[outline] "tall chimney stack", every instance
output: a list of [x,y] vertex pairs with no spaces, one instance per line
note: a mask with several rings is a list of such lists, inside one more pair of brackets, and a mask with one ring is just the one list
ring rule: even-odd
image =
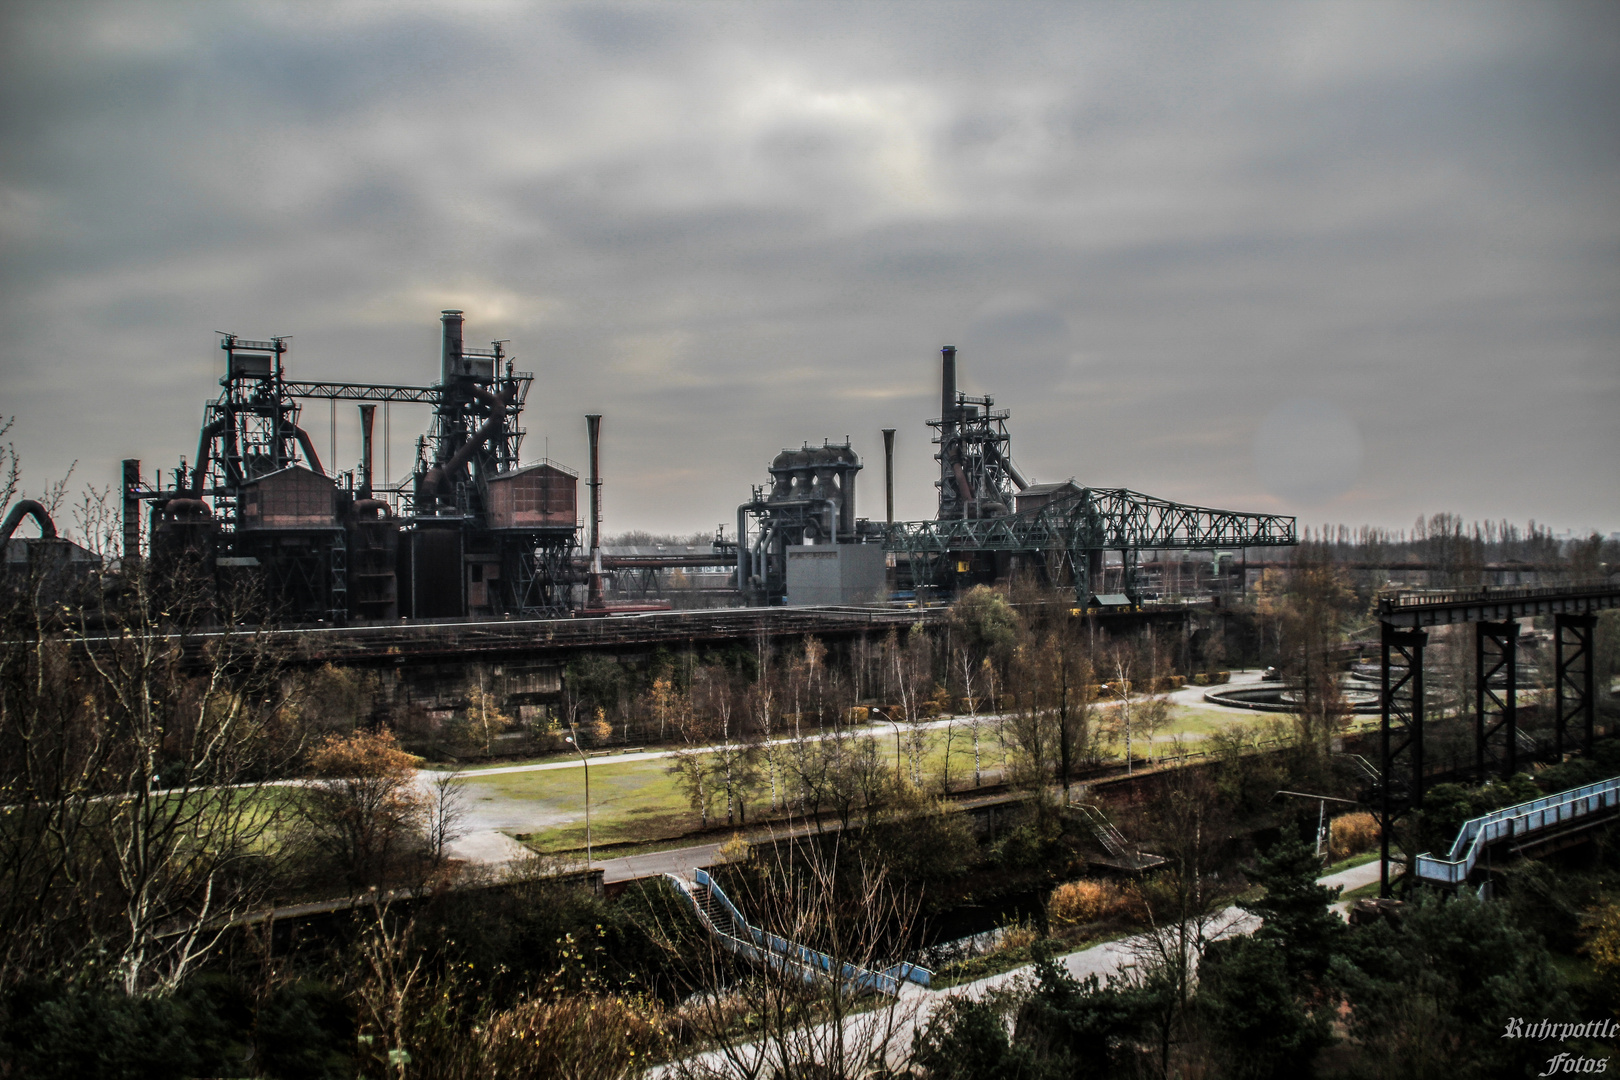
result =
[[954,433],[957,407],[956,346],[947,345],[942,348],[943,371],[942,386],[942,434]]
[[601,510],[600,431],[602,418],[600,414],[586,414],[589,449],[589,467],[590,521],[589,543],[591,555],[589,582],[589,606],[595,607],[601,604],[601,584],[602,570],[600,544]]
[[360,497],[364,499],[372,498],[373,480],[373,440],[375,405],[367,403],[358,405],[361,421],[362,450],[361,457],[361,480]]
[[441,374],[443,383],[449,383],[452,377],[463,373],[462,351],[463,347],[463,311],[455,309],[447,309],[441,312],[442,326]]
[[893,526],[894,521],[894,467],[893,458],[895,429],[882,429],[885,451],[886,514],[887,525]]
[[122,463],[122,487],[123,491],[122,508],[122,556],[131,565],[140,558],[140,501],[138,496],[141,480],[139,459],[124,459]]

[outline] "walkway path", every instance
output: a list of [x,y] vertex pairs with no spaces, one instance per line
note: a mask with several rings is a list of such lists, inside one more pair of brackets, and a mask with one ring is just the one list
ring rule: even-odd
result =
[[[935,1011],[951,997],[965,997],[976,1000],[995,990],[1011,987],[1016,981],[1032,977],[1034,964],[937,992],[909,983],[903,984],[898,998],[893,1004],[848,1018],[844,1023],[846,1045],[858,1046],[881,1030],[890,1066],[899,1067],[909,1055],[914,1033],[924,1029]],[[1156,951],[1150,935],[1142,934],[1095,946],[1056,958],[1078,980],[1095,974],[1102,981],[1151,956]],[[1260,924],[1260,920],[1232,905],[1206,919],[1204,931],[1207,938],[1221,938],[1252,933]],[[725,1077],[740,1074],[722,1054],[709,1052],[681,1063],[698,1075]],[[1368,865],[1376,881],[1379,866],[1376,862],[1317,879],[1319,885],[1365,884]],[[823,1045],[830,1040],[831,1028],[826,1035],[813,1034],[803,1041],[810,1045]],[[769,1055],[771,1048],[762,1043],[743,1049],[746,1054]],[[652,1075],[661,1079],[681,1074],[666,1066],[653,1070]],[[768,1074],[769,1069],[753,1071]]]

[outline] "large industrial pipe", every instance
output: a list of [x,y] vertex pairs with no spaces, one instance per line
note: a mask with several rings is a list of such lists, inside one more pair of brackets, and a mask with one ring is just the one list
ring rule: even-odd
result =
[[1030,485],[1027,479],[1011,460],[993,444],[987,444],[985,448],[988,456],[1001,466],[1003,470],[1020,491],[1026,490]]
[[953,433],[955,429],[955,418],[957,407],[956,346],[947,345],[942,348],[942,422],[941,431],[942,435]]
[[497,395],[475,385],[469,388],[473,395],[488,403],[493,411],[489,419],[445,462],[430,469],[424,478],[423,490],[430,493],[436,492],[444,479],[464,465],[478,448],[499,432],[504,422],[507,409],[515,398],[516,388],[510,389],[506,395]]
[[193,498],[200,498],[206,477],[214,437],[225,429],[226,423],[223,419],[201,429],[190,492]]
[[54,523],[45,507],[37,501],[30,499],[23,499],[16,503],[0,524],[0,547],[7,543],[23,518],[31,515],[39,527],[42,539],[55,539],[57,535]]
[[441,312],[442,326],[442,341],[441,364],[442,382],[447,385],[451,382],[453,376],[460,374],[462,369],[463,329],[463,311],[455,309],[446,309]]
[[589,469],[590,525],[589,537],[591,565],[589,587],[590,606],[599,606],[601,602],[601,580],[602,572],[600,542],[601,516],[601,493],[600,446],[601,414],[586,414],[589,456]]
[[360,413],[362,442],[360,499],[365,500],[370,499],[372,494],[373,438],[375,411],[375,404],[360,404],[358,408]]
[[295,436],[312,470],[322,476],[326,475],[308,434],[300,427],[294,426]]

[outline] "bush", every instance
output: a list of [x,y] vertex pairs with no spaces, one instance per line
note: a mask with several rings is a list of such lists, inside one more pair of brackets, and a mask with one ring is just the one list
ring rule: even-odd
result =
[[1091,880],[1080,880],[1059,885],[1048,899],[1048,920],[1053,929],[1066,928],[1102,921],[1119,913],[1123,907],[1123,897],[1117,887],[1110,882]]
[[536,1077],[568,1076],[586,1080],[615,1080],[633,1073],[662,1042],[655,1008],[638,999],[579,995],[530,1000],[495,1015],[481,1028],[479,1073],[486,1076]]
[[1377,819],[1371,814],[1364,811],[1342,815],[1333,819],[1330,826],[1330,856],[1334,861],[1368,850],[1378,843],[1380,836]]

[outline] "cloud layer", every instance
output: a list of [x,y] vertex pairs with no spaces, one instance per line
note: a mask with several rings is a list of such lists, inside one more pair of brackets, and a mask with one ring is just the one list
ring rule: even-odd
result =
[[[79,477],[105,483],[126,455],[166,466],[188,450],[220,365],[212,330],[295,335],[290,364],[299,376],[426,382],[435,374],[438,309],[464,307],[470,340],[510,338],[521,367],[536,371],[525,452],[584,464],[583,413],[604,412],[607,528],[685,531],[728,521],[780,446],[849,435],[867,459],[862,509],[882,512],[880,427],[896,427],[900,514],[929,516],[933,475],[923,420],[937,411],[937,347],[959,344],[964,385],[1013,410],[1014,454],[1035,477],[1131,487],[1191,502],[1397,526],[1435,510],[1617,530],[1620,516],[1620,14],[1611,6],[795,4],[132,4],[7,6],[0,31],[0,413],[19,415],[16,436],[34,487],[79,460]],[[1297,402],[1332,420],[1297,460],[1333,465],[1333,483],[1281,481],[1264,458],[1313,439]],[[403,473],[424,418],[401,408],[391,416],[391,470]],[[336,417],[339,463],[358,454],[352,408]],[[305,420],[325,453],[331,417],[313,405]],[[1347,473],[1343,440],[1361,442]]]

